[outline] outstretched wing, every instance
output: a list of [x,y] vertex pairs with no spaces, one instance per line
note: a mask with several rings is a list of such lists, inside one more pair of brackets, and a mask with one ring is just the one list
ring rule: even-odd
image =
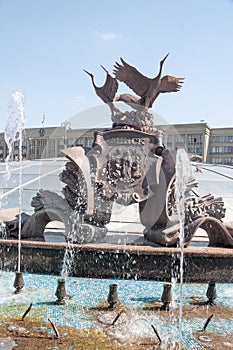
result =
[[178,78],[171,76],[167,75],[163,77],[160,82],[159,91],[161,93],[172,92],[176,92],[180,90],[181,89],[184,78]]
[[148,90],[150,86],[151,82],[152,79],[149,78],[145,76],[141,73],[134,67],[125,62],[121,57],[121,59],[122,65],[116,62],[114,66],[115,67],[114,72],[116,77],[119,81],[123,82],[139,96],[143,96]]
[[102,67],[106,72],[107,73],[105,82],[101,89],[101,92],[103,100],[105,95],[106,99],[104,102],[108,103],[109,102],[113,102],[115,96],[119,85],[117,80],[111,72],[110,72],[102,66]]

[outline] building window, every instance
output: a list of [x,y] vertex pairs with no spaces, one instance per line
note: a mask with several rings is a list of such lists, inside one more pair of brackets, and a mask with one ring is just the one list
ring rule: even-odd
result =
[[224,153],[233,153],[233,146],[225,146],[224,149]]
[[219,146],[213,146],[212,149],[212,153],[223,153],[223,147]]
[[212,157],[212,164],[222,164],[222,158],[220,157]]
[[212,142],[218,143],[222,143],[224,141],[224,137],[222,136],[213,136],[212,138]]
[[50,147],[54,148],[55,146],[55,139],[49,139],[48,142],[49,147],[52,148]]
[[203,139],[202,135],[188,135],[188,144],[196,144],[194,143],[202,144]]
[[233,136],[231,135],[227,135],[229,136],[225,136],[224,139],[225,142],[233,142]]
[[92,147],[93,141],[92,139],[87,139],[86,142],[86,146],[88,147]]
[[38,139],[37,144],[38,147],[44,148],[46,146],[47,140],[43,139]]
[[84,143],[84,142],[83,138],[80,138],[76,140],[76,145],[83,145]]
[[55,139],[51,139],[49,140],[48,141],[47,148],[47,152],[50,157],[54,157],[56,156],[55,153]]
[[59,147],[64,146],[64,139],[62,138],[63,139],[58,139],[58,143]]
[[202,150],[203,152],[202,147],[194,146],[190,147],[188,147],[188,153],[192,153],[202,155]]
[[172,144],[173,140],[173,136],[171,135],[165,135],[165,142],[168,144]]
[[224,160],[224,165],[233,165],[233,158],[229,157],[225,157]]
[[184,135],[176,135],[176,140],[175,138],[176,143],[184,143],[185,142],[185,138]]
[[75,139],[68,139],[67,141],[67,145],[68,147],[72,147],[75,143]]

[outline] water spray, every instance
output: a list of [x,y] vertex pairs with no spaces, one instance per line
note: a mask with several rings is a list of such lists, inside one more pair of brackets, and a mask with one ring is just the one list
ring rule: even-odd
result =
[[190,162],[187,154],[184,149],[178,149],[176,157],[176,173],[175,190],[175,194],[176,204],[178,215],[180,228],[179,231],[180,260],[180,294],[179,317],[179,349],[181,349],[183,325],[182,324],[182,319],[183,297],[183,284],[184,264],[184,244],[185,214],[185,207],[187,186],[190,177],[192,173],[191,171]]
[[23,288],[24,284],[20,266],[21,252],[21,240],[22,218],[21,219],[22,204],[22,151],[23,131],[25,118],[24,111],[24,95],[20,91],[16,91],[12,93],[12,103],[9,107],[8,114],[8,121],[6,126],[4,135],[7,146],[9,152],[6,161],[7,178],[9,179],[10,175],[9,162],[13,156],[13,149],[14,143],[17,139],[19,143],[19,152],[18,156],[19,164],[19,204],[18,227],[18,256],[16,278],[15,276],[14,286],[16,289],[15,293],[19,293],[19,291]]

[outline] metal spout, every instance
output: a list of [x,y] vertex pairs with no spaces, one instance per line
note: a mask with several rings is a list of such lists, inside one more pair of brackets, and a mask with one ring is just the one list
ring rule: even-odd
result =
[[56,295],[57,299],[55,302],[55,304],[60,305],[64,305],[65,303],[65,299],[67,296],[65,286],[65,279],[58,279],[58,284],[55,295]]
[[163,291],[162,295],[161,300],[163,303],[162,308],[161,306],[161,310],[169,310],[170,304],[172,300],[172,294],[171,289],[172,285],[170,284],[164,284],[163,287]]
[[14,293],[17,294],[21,291],[24,285],[24,281],[23,277],[22,272],[16,272],[15,281],[14,280],[14,285],[13,285],[15,289],[16,289]]
[[110,284],[109,287],[109,292],[107,300],[109,304],[109,309],[113,309],[118,301],[117,288],[117,284]]
[[208,299],[207,304],[209,305],[213,305],[216,298],[217,297],[216,286],[215,282],[209,282],[208,287],[206,294],[206,295]]

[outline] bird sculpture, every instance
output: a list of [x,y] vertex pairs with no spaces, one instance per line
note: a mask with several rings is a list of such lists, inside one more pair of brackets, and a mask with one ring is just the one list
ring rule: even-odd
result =
[[123,102],[133,108],[139,110],[141,106],[140,106],[139,102],[140,98],[138,96],[130,94],[117,94],[115,100],[116,102],[121,101],[119,102]]
[[[136,68],[132,66],[127,63],[121,58],[121,64],[116,62],[114,68],[114,73],[117,80],[123,82],[139,96],[139,98],[134,98],[134,101],[138,104],[147,108],[152,108],[153,103],[160,93],[175,92],[179,91],[182,85],[184,78],[178,78],[168,75],[161,78],[162,71],[163,65],[165,61],[168,56],[168,53],[160,62],[160,67],[158,75],[154,78],[149,78],[140,73]],[[125,94],[123,96],[126,101],[130,100],[129,95]]]
[[119,84],[114,75],[103,66],[101,64],[101,67],[105,70],[106,74],[106,79],[104,85],[101,87],[96,86],[94,79],[94,75],[91,73],[85,70],[83,71],[86,72],[91,78],[94,88],[97,95],[104,103],[108,104],[111,110],[112,115],[116,112],[120,112],[117,108],[114,103],[116,98],[116,94],[118,89]]

